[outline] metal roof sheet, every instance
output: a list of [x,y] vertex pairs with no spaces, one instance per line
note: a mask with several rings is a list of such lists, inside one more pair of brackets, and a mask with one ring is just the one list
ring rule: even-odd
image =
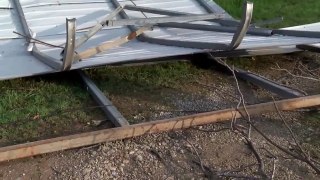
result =
[[[107,14],[111,13],[115,8],[109,0],[66,0],[62,1],[52,0],[20,0],[21,5],[29,28],[32,32],[36,34],[36,38],[43,41],[51,44],[64,46],[66,39],[66,17],[73,18],[77,18],[77,29],[81,29],[95,25],[103,17]],[[0,10],[0,80],[46,73],[51,73],[56,71],[35,58],[27,50],[26,41],[11,31],[23,32],[15,9],[9,9],[7,10]],[[206,50],[199,49],[185,48],[152,44],[134,40],[122,46],[112,49],[83,61],[73,64],[72,69],[84,68],[122,62],[142,60],[163,57],[180,55],[198,53]],[[233,33],[212,32],[171,28],[157,28],[145,34],[153,37],[178,40],[185,40],[197,42],[231,42]],[[208,12],[195,0],[137,0],[133,1],[125,0],[118,0],[121,5],[127,4],[148,7],[155,7],[161,9],[190,13],[203,14]],[[310,44],[319,43],[320,39],[314,38],[307,38],[287,36],[274,36],[268,37],[247,35],[238,49],[281,46],[289,46],[297,44]],[[97,45],[106,41],[110,41],[121,36],[126,36],[131,31],[126,27],[106,27],[78,49],[81,51]],[[55,58],[59,61],[60,57],[61,49],[42,45],[37,45],[39,50]],[[126,11],[131,18],[138,17],[160,17],[160,15],[130,11]],[[211,1],[206,0],[217,13],[224,13],[224,10]],[[9,7],[13,7],[12,1],[1,1],[1,6]],[[77,37],[87,31],[85,30],[78,30]],[[196,22],[204,24],[215,24],[206,22]]]

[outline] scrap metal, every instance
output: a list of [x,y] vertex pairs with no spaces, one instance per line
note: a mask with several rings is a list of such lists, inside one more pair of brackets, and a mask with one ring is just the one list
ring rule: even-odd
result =
[[[1,11],[5,14],[3,24],[10,24],[0,30],[0,45],[3,49],[0,53],[0,80],[51,73],[68,70],[90,68],[106,65],[148,62],[167,57],[178,57],[193,54],[210,53],[218,57],[241,56],[249,56],[284,53],[288,53],[307,50],[303,44],[317,47],[320,42],[320,33],[316,30],[302,29],[282,29],[278,30],[259,28],[250,23],[252,10],[252,3],[246,3],[241,21],[235,20],[214,2],[205,0],[183,0],[183,3],[177,0],[166,0],[162,4],[155,0],[125,1],[111,0],[92,3],[88,1],[80,0],[74,3],[56,3],[49,1],[38,2],[23,0],[5,0],[4,4],[8,4],[8,8]],[[138,30],[138,25],[143,26],[149,25],[153,25],[154,31],[145,31],[136,38],[124,43],[118,43],[117,40],[127,36]],[[78,52],[84,52],[100,45],[110,43],[115,40],[114,46],[108,46],[107,51],[97,52],[80,60],[86,61],[80,61]],[[194,22],[180,21],[181,18],[203,16],[218,16],[224,13],[224,17]],[[71,19],[76,18],[76,29],[75,38],[71,38],[66,22],[66,18]],[[131,26],[107,26],[115,23]],[[65,52],[68,46],[74,46],[69,53]],[[176,7],[173,12],[171,7]],[[18,32],[21,36],[11,31]],[[70,40],[76,40],[72,44]],[[153,7],[156,2],[157,8]]]

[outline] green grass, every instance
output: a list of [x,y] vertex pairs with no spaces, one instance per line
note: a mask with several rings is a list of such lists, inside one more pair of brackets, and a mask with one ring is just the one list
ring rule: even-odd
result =
[[93,114],[97,114],[96,110],[93,112],[86,112],[84,108],[92,101],[89,96],[81,87],[78,83],[71,78],[67,78],[63,80],[63,78],[68,76],[68,73],[63,75],[51,75],[40,77],[20,79],[5,81],[0,81],[0,136],[0,144],[7,141],[18,142],[34,139],[43,136],[48,136],[73,130],[76,123],[85,125],[91,118]]
[[132,93],[130,92],[133,88],[138,91],[148,91],[163,87],[169,87],[174,88],[180,86],[180,83],[192,80],[196,76],[201,75],[201,70],[196,69],[192,64],[184,62],[174,62],[170,63],[167,63],[155,65],[150,65],[130,67],[119,67],[115,68],[113,67],[90,70],[89,73],[94,80],[96,80],[100,87],[104,89],[108,92],[115,94],[123,94]]
[[[268,27],[276,28],[283,27],[292,26],[311,23],[318,22],[320,21],[320,0],[251,0],[254,4],[253,22],[257,22],[263,20],[274,19],[272,18],[283,17],[284,21],[278,24],[273,24]],[[243,0],[215,0],[218,4],[234,17],[240,18],[242,10],[241,9]]]
[[[98,110],[86,109],[86,107],[95,105],[88,94],[83,90],[78,82],[69,73],[59,75],[53,75],[4,81],[0,81],[0,144],[7,141],[14,142],[20,142],[32,140],[43,136],[58,135],[74,129],[78,123],[85,127],[90,120],[101,117],[102,113]],[[88,71],[91,77],[96,80],[98,85],[107,94],[130,96],[133,94],[147,94],[157,89],[166,87],[177,88],[186,81],[193,81],[202,76],[203,71],[198,69],[187,63],[166,63],[166,64],[136,67],[106,68],[101,68]],[[268,0],[254,0],[254,21],[266,20],[281,16],[286,19],[282,22],[271,27],[282,27],[315,22],[320,20],[320,0],[309,0],[305,1],[297,0]],[[235,17],[240,17],[242,1],[236,0],[215,0],[219,4]],[[247,66],[251,66],[252,62],[241,59],[240,62]],[[254,63],[258,68],[259,64]]]

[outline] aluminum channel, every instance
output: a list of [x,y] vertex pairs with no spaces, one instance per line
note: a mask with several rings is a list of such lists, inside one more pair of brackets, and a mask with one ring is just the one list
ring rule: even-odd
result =
[[[77,29],[93,26],[101,18],[115,9],[110,1],[102,0],[66,0],[59,4],[54,0],[20,0],[28,25],[32,32],[36,33],[36,38],[52,44],[64,46],[66,35],[65,22],[65,18],[77,18]],[[5,17],[4,22],[12,22],[13,26],[5,31],[0,31],[0,37],[10,34],[12,37],[7,39],[0,38],[0,80],[55,72],[55,70],[39,61],[27,52],[24,39],[19,39],[11,30],[22,32],[15,10],[1,10],[11,15]],[[123,46],[113,49],[84,61],[73,64],[72,69],[77,69],[131,61],[136,61],[163,57],[199,53],[205,51],[200,49],[183,48],[145,43],[134,40]],[[147,35],[158,38],[178,40],[209,42],[230,43],[233,35],[232,33],[211,32],[170,28],[157,28],[153,31],[147,33]],[[284,36],[278,36],[264,37],[247,35],[238,49],[255,48],[265,48],[278,46],[293,47],[297,44],[310,44],[319,43],[320,39],[312,38],[303,38]],[[172,10],[182,12],[192,12],[198,14],[203,14],[208,12],[195,0],[166,0],[162,1],[150,0],[137,0],[133,2],[138,6],[155,7],[161,9]],[[81,47],[78,52],[118,37],[127,35],[131,31],[126,27],[107,27],[100,32]],[[60,59],[61,49],[38,45],[38,49],[56,59]],[[139,12],[126,11],[131,18],[143,18],[145,15]],[[221,13],[224,10],[209,1],[211,8]],[[121,5],[127,4],[134,5],[131,1],[118,0]],[[160,15],[145,13],[146,17],[163,17]],[[208,22],[198,22],[202,24],[215,24]],[[5,1],[10,8],[12,2]],[[78,32],[77,37],[83,32]]]

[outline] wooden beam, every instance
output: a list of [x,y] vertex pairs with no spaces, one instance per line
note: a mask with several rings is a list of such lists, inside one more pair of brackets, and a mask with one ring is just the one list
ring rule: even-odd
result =
[[[203,113],[187,116],[163,120],[149,122],[133,125],[116,128],[108,129],[62,137],[11,146],[0,148],[0,162],[43,154],[58,151],[75,148],[111,141],[135,137],[141,135],[188,128],[195,126],[224,121],[232,119],[233,117],[240,118],[241,114],[234,108]],[[320,106],[320,95],[315,95],[313,96],[309,96],[298,98],[290,99],[247,106],[247,110],[250,115],[256,115],[275,111],[275,104],[280,110],[285,111],[316,106]],[[244,111],[242,107],[238,111]]]
[[79,53],[78,56],[75,57],[75,60],[83,60],[91,57],[105,51],[119,46],[129,42],[130,41],[134,39],[138,36],[142,34],[143,32],[148,30],[152,30],[152,27],[150,26],[145,26],[140,28],[136,31],[134,32],[132,32],[126,36],[119,38],[121,39],[116,39],[116,40],[104,43],[96,47],[90,48],[84,51]]

